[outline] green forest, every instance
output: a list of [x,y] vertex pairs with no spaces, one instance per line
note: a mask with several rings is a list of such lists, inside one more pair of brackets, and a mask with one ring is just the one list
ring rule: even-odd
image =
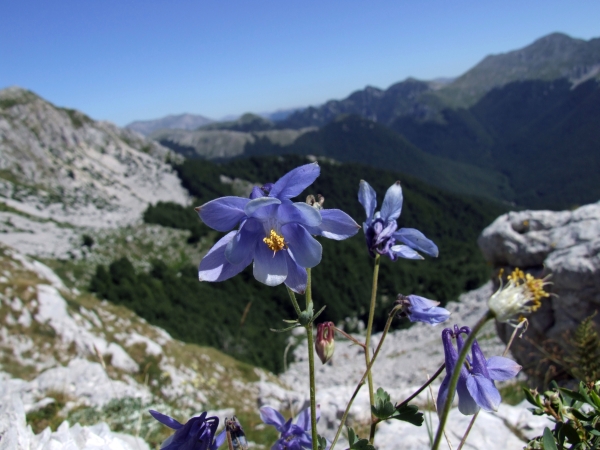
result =
[[[135,271],[130,261],[124,258],[105,266],[98,266],[89,289],[112,302],[127,306],[150,322],[164,328],[177,339],[216,347],[241,360],[277,372],[283,370],[283,355],[288,335],[270,332],[269,328],[283,328],[283,320],[295,317],[284,286],[270,288],[254,280],[251,267],[232,279],[221,283],[200,283],[197,278],[197,266],[174,269],[157,260],[149,273]],[[321,161],[321,176],[296,201],[303,201],[307,194],[323,194],[326,208],[341,208],[361,224],[366,215],[357,199],[359,181],[364,178],[375,188],[380,205],[387,188],[397,180],[403,182],[404,206],[398,225],[419,229],[436,242],[440,250],[439,258],[420,261],[399,260],[392,262],[384,258],[381,264],[379,298],[375,326],[380,330],[398,293],[419,295],[445,302],[456,300],[461,293],[479,286],[489,278],[489,271],[476,245],[476,240],[482,229],[505,210],[499,205],[485,200],[447,193],[408,176],[352,163],[342,164]],[[361,230],[355,237],[342,242],[319,238],[323,246],[323,260],[313,271],[313,296],[316,308],[328,305],[319,320],[339,323],[348,318],[366,319],[371,286],[373,262],[367,251]],[[195,198],[198,205],[224,195],[232,195],[231,185],[220,183],[220,175],[247,180],[259,184],[275,181],[288,171],[308,161],[300,156],[254,157],[236,160],[220,165],[201,160],[186,160],[175,168],[184,185]],[[191,231],[188,241],[191,245],[203,238],[215,242],[221,235],[202,224],[193,209],[170,203],[158,203],[149,207],[144,214],[144,222]],[[398,321],[394,326],[409,326],[406,322]]]

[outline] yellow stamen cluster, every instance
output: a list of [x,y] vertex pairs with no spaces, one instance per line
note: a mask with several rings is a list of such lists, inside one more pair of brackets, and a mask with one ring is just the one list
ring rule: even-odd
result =
[[516,316],[533,312],[537,310],[541,305],[542,298],[549,297],[549,294],[544,290],[544,286],[549,283],[544,279],[536,279],[531,274],[526,274],[520,269],[516,268],[507,278],[508,282],[505,286],[501,286],[499,290],[491,296],[488,305],[490,309],[495,315],[497,320],[501,322],[512,322]]
[[525,274],[521,269],[517,268],[507,277],[509,283],[512,281],[516,285],[524,284],[529,292],[530,292],[532,305],[530,305],[531,311],[536,311],[541,305],[542,298],[546,298],[550,295],[543,289],[546,282],[542,279],[535,278],[529,273]]
[[270,236],[263,239],[263,242],[274,252],[276,252],[287,248],[287,246],[283,237],[283,236],[277,234],[276,230],[270,230]]

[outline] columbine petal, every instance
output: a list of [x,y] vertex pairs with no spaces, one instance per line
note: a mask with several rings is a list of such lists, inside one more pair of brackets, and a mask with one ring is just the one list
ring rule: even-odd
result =
[[229,242],[233,239],[237,232],[232,231],[219,240],[211,249],[202,260],[199,266],[199,280],[212,282],[215,281],[223,281],[232,277],[239,273],[252,262],[252,253],[248,254],[246,258],[238,264],[232,264],[225,258],[225,250]]
[[420,321],[421,322],[428,323],[434,326],[438,324],[446,321],[450,317],[451,313],[447,310],[443,308],[439,307],[428,308],[426,311],[414,311],[408,314],[409,320],[412,322]]
[[272,185],[269,195],[271,197],[276,197],[280,199],[287,199],[295,197],[298,195],[314,182],[320,173],[320,168],[317,162],[301,166],[289,172]]
[[457,392],[459,399],[458,408],[461,413],[465,415],[472,415],[478,412],[480,408],[476,400],[472,396],[470,391],[467,386],[468,378],[471,378],[463,367],[457,386]]
[[304,227],[291,223],[282,227],[282,232],[295,261],[301,266],[307,268],[315,267],[321,260],[322,254],[322,247],[320,243],[310,235],[310,234]]
[[154,410],[149,410],[150,414],[158,421],[163,424],[173,429],[177,430],[183,427],[183,425],[176,420],[168,416]]
[[360,227],[349,215],[342,211],[337,209],[324,209],[320,211],[322,219],[321,225],[317,227],[307,227],[309,232],[314,235],[320,235],[330,239],[339,240],[343,240],[355,235],[360,229]]
[[418,230],[410,228],[402,228],[393,234],[394,238],[416,250],[421,251],[426,254],[433,257],[437,257],[439,253],[438,247],[436,246],[434,242],[425,237],[425,235]]
[[414,309],[419,310],[424,310],[438,306],[440,302],[428,299],[420,296],[414,295],[408,295],[407,297],[410,302],[410,306]]
[[441,414],[443,410],[448,397],[451,373],[447,369],[446,375],[440,386],[436,402],[436,407],[438,414]]
[[210,450],[215,450],[219,448],[224,442],[226,437],[226,429],[223,429],[216,437],[213,444],[210,448]]
[[244,208],[251,200],[240,197],[229,196],[212,200],[197,208],[198,214],[204,223],[210,227],[218,231],[228,231],[235,227],[245,216]]
[[283,225],[287,223],[298,223],[305,226],[312,227],[316,227],[321,224],[322,220],[320,212],[316,209],[305,203],[290,203],[286,204],[284,203],[277,208],[277,219],[280,224]]
[[225,257],[230,264],[239,264],[246,260],[250,254],[252,257],[257,242],[265,234],[262,225],[256,219],[250,218],[243,223],[239,230],[229,242],[226,247],[225,252]]
[[522,367],[514,361],[508,358],[503,357],[499,356],[495,356],[487,359],[487,368],[489,376],[492,380],[505,381],[515,377],[518,374]]
[[310,408],[306,407],[308,408],[303,409],[298,415],[296,425],[302,429],[303,431],[307,431],[311,429],[310,412]]
[[283,251],[274,252],[270,250],[264,242],[257,242],[256,248],[254,254],[254,277],[259,281],[269,286],[275,286],[284,282],[287,276],[288,272],[286,259]]
[[388,189],[385,195],[383,203],[380,211],[381,217],[384,221],[393,221],[397,220],[401,213],[403,201],[403,196],[401,186],[399,181],[398,181]]
[[501,396],[491,380],[480,374],[473,374],[468,376],[467,381],[467,389],[477,404],[487,411],[496,411],[501,401]]
[[280,204],[281,202],[278,198],[264,197],[260,197],[255,199],[248,201],[244,208],[244,212],[247,216],[251,217],[255,215],[257,211],[266,206],[276,204]]
[[358,199],[361,204],[364,208],[366,213],[368,224],[373,218],[374,212],[377,205],[376,197],[376,193],[372,187],[371,187],[367,181],[361,180],[359,186]]
[[479,374],[483,376],[488,379],[490,378],[487,367],[487,362],[485,357],[476,339],[472,345],[471,349],[472,357],[472,367],[471,372],[475,374]]
[[389,249],[397,256],[407,259],[411,259],[415,260],[424,259],[421,255],[411,248],[405,245],[394,245]]
[[274,426],[277,430],[281,432],[286,422],[284,418],[278,411],[271,407],[267,406],[264,406],[259,409],[261,419],[265,424]]
[[307,280],[307,273],[306,269],[298,265],[294,260],[292,255],[288,254],[286,258],[288,269],[288,275],[285,281],[285,285],[287,286],[295,292],[299,294],[304,294],[306,290]]

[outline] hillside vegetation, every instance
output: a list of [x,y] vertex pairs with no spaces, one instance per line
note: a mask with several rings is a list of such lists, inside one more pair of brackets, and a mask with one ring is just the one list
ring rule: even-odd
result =
[[[130,262],[123,258],[107,266],[99,266],[89,288],[101,297],[129,307],[149,321],[166,329],[176,337],[185,341],[214,346],[239,359],[277,372],[283,370],[283,356],[287,336],[265,330],[284,327],[281,319],[294,317],[284,286],[269,288],[254,280],[250,268],[225,283],[198,283],[196,265],[174,268],[157,260],[149,272],[135,271]],[[386,189],[399,178],[402,182],[406,199],[399,225],[417,228],[436,241],[440,249],[440,258],[421,261],[383,261],[380,278],[380,300],[375,327],[381,328],[393,301],[398,293],[408,294],[415,293],[444,302],[456,299],[460,293],[478,286],[488,279],[489,273],[475,243],[480,231],[503,210],[497,204],[446,193],[409,177],[356,164],[333,164],[322,162],[321,176],[303,195],[320,193],[326,197],[325,207],[344,209],[361,224],[365,214],[357,200],[359,179],[367,179],[377,191],[381,202]],[[346,320],[346,329],[356,327],[355,318],[365,320],[370,292],[372,261],[366,250],[361,234],[340,243],[321,238],[324,260],[313,270],[314,296],[317,305],[327,304],[322,319],[340,323]],[[176,167],[183,184],[200,204],[223,195],[232,195],[232,184],[220,183],[221,175],[263,183],[275,180],[294,167],[306,163],[306,159],[298,156],[240,159],[221,165],[198,160],[188,160]],[[194,210],[171,203],[159,203],[147,209],[144,219],[148,222],[189,230],[191,239],[213,242],[221,235],[201,224]]]

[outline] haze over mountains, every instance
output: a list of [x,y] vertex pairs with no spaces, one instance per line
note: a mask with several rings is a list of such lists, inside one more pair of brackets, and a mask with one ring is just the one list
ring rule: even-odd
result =
[[594,182],[595,173],[600,173],[600,129],[597,125],[600,117],[600,38],[588,40],[575,39],[560,33],[552,33],[521,49],[487,57],[458,78],[451,80],[422,81],[411,78],[395,84],[384,90],[369,86],[341,100],[331,100],[322,105],[296,111],[283,120],[273,122],[248,114],[237,120],[224,123],[212,123],[201,130],[219,130],[218,134],[208,138],[199,131],[163,131],[151,137],[185,156],[219,160],[239,156],[278,154],[313,154],[406,172],[444,189],[506,201],[524,207],[559,209],[594,201],[600,196],[600,185]]

